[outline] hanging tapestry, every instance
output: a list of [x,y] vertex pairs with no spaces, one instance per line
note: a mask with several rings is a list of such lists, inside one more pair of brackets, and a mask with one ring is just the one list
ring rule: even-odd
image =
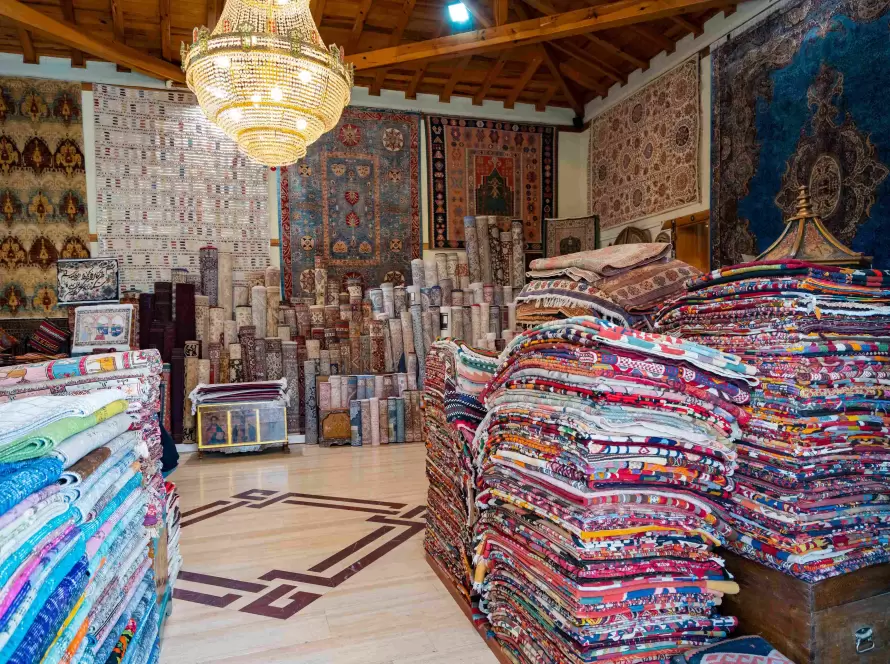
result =
[[527,253],[542,255],[545,246],[544,219],[556,217],[557,127],[454,117],[427,116],[430,172],[430,235],[432,248],[464,248],[464,217],[491,215],[522,219]]
[[268,169],[249,160],[228,137],[208,121],[190,92],[135,89],[104,85],[94,85],[96,151],[97,227],[101,256],[119,258],[122,290],[152,291],[155,281],[171,281],[171,268],[186,268],[191,274],[199,274],[199,249],[209,244],[233,254],[234,281],[244,281],[246,272],[262,270],[269,264]]
[[328,280],[339,280],[344,292],[346,278],[360,278],[367,288],[387,281],[401,286],[410,272],[410,261],[421,256],[419,173],[419,141],[420,115],[410,113],[346,107],[337,126],[308,148],[307,156],[281,172],[281,213],[282,263],[286,298],[315,297],[314,269],[316,257],[323,258],[327,266]]
[[793,214],[799,185],[808,185],[815,212],[821,216],[827,228],[845,245],[874,258],[875,268],[890,269],[890,116],[885,111],[887,91],[890,87],[890,0],[795,0],[781,4],[778,11],[712,53],[713,91],[711,267],[741,263],[744,255],[756,255],[767,249],[784,230],[784,220]]
[[56,262],[61,258],[86,258],[90,257],[87,213],[80,84],[36,79],[0,78],[0,227],[0,318],[40,319],[67,315],[58,306]]
[[700,68],[697,56],[659,77],[645,87],[592,120],[591,126],[588,171],[591,214],[599,215],[604,230],[647,217],[671,211],[688,204],[699,202]]

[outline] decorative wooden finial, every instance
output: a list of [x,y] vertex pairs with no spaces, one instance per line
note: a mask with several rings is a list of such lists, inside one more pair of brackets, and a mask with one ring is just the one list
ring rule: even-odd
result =
[[799,194],[797,200],[797,212],[794,218],[811,218],[815,216],[811,205],[811,201],[807,185],[800,185],[799,190]]

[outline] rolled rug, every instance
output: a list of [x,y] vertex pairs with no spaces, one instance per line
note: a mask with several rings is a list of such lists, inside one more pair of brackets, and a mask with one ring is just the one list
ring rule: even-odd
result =
[[476,216],[476,235],[477,239],[480,265],[480,281],[484,283],[492,283],[492,273],[491,256],[489,240],[489,216]]
[[327,283],[327,269],[326,264],[323,258],[316,256],[315,261],[314,275],[315,295],[315,304],[322,306],[326,305]]
[[224,384],[227,384],[231,382],[230,375],[230,361],[228,353],[228,345],[223,344],[220,351],[219,364],[219,373],[217,382]]
[[[192,413],[192,403],[187,397],[184,402],[183,417],[183,435],[182,442],[186,444],[193,444],[197,443],[197,439],[195,425],[195,417]],[[198,384],[199,380],[198,369],[199,357],[185,357],[185,393],[186,397],[193,391]]]
[[491,263],[491,277],[490,282],[499,285],[505,283],[505,277],[500,238],[500,231],[498,226],[497,217],[490,216],[488,229],[489,231],[489,255]]
[[225,320],[223,323],[223,337],[222,339],[224,348],[237,341],[237,323],[233,320]]
[[233,307],[249,306],[250,302],[250,290],[248,286],[244,284],[233,284]]
[[390,397],[386,400],[387,412],[388,434],[388,443],[394,443],[399,442],[397,439],[397,414],[396,397]]
[[305,415],[305,442],[308,444],[317,444],[318,440],[318,420],[316,379],[317,371],[317,364],[318,360],[312,359],[304,361],[305,391],[304,411]]
[[253,325],[253,321],[252,306],[237,306],[234,312],[236,328],[239,332],[242,327]]
[[413,332],[412,315],[409,308],[408,310],[401,312],[400,319],[402,330],[402,337],[405,354],[415,352]]
[[209,307],[208,335],[207,339],[208,343],[221,343],[224,338],[224,333],[225,311],[222,307]]
[[412,280],[411,285],[419,289],[425,287],[425,267],[423,259],[411,259],[411,270]]
[[383,307],[386,318],[393,318],[395,314],[394,285],[389,282],[383,282],[380,286],[383,296]]
[[476,346],[483,335],[481,320],[481,305],[475,304],[470,308],[471,314],[471,334],[472,338],[470,341],[470,346]]
[[393,318],[388,321],[392,357],[394,370],[399,371],[404,365],[403,357],[405,350],[403,339],[403,331],[401,318]]
[[405,286],[395,286],[393,290],[394,308],[394,312],[393,317],[398,317],[403,311],[407,311],[407,292]]
[[429,312],[430,326],[429,341],[430,339],[429,347],[441,334],[441,307],[431,307]]
[[370,330],[371,356],[371,372],[377,374],[381,374],[386,371],[385,356],[385,339],[383,331],[383,322],[375,320],[371,322]]
[[362,415],[361,402],[357,400],[350,400],[349,405],[351,444],[352,447],[362,446]]
[[270,288],[266,287],[266,320],[265,337],[274,337],[278,335],[280,302],[277,288]]
[[457,339],[465,339],[465,334],[463,326],[463,307],[453,307],[449,309],[450,327],[450,337]]
[[218,306],[218,271],[219,265],[218,250],[214,247],[209,245],[199,249],[199,261],[201,281],[201,290],[203,295],[209,297],[209,306]]
[[381,441],[380,438],[380,429],[379,406],[380,401],[377,397],[368,398],[368,407],[370,412],[371,424],[371,444],[374,446],[379,446]]
[[175,345],[177,348],[181,348],[186,340],[195,339],[196,332],[195,289],[194,285],[186,283],[177,283],[175,286],[176,312]]
[[234,305],[233,272],[233,256],[231,252],[223,251],[218,253],[218,271],[217,296],[218,300],[217,305],[223,308],[225,312],[225,320],[229,320],[233,317]]
[[446,278],[450,279],[454,285],[458,284],[459,279],[458,270],[459,261],[457,252],[446,253]]
[[195,339],[206,344],[209,340],[209,297],[202,295],[195,295],[195,302],[194,312],[195,320]]
[[283,348],[281,339],[277,337],[265,338],[266,352],[266,380],[280,380],[283,375]]
[[246,326],[239,329],[239,337],[241,349],[242,373],[243,382],[251,382],[257,380],[256,375],[256,347],[257,341],[255,335],[255,328],[252,326]]
[[368,296],[371,303],[372,310],[372,314],[375,319],[379,319],[385,316],[384,301],[384,297],[382,289],[378,288],[373,288],[368,291]]
[[308,339],[305,341],[305,345],[307,353],[307,358],[316,360],[320,359],[321,355],[321,342],[317,340],[313,339]]
[[440,281],[441,299],[441,306],[452,306],[453,300],[453,283],[450,278],[446,278]]
[[326,349],[321,349],[319,355],[319,365],[318,374],[322,376],[331,376],[331,362],[330,351]]
[[439,252],[435,254],[435,259],[437,270],[437,279],[440,284],[443,279],[449,278],[447,260],[449,255],[443,252]]
[[515,288],[521,288],[525,283],[526,264],[525,263],[525,246],[523,226],[523,221],[520,219],[511,221],[512,267],[512,286]]
[[373,445],[372,423],[371,406],[371,399],[363,399],[361,402],[362,438],[363,444]]
[[478,240],[476,217],[464,216],[464,223],[465,247],[466,252],[467,276],[469,282],[482,280],[481,257]]
[[298,336],[306,338],[310,336],[311,324],[311,320],[310,307],[304,303],[294,304],[294,309]]
[[275,291],[280,300],[281,295],[280,293],[281,281],[281,272],[280,268],[269,266],[265,268],[264,277],[264,284],[266,288]]
[[424,273],[424,287],[429,288],[438,285],[438,271],[435,258],[431,259],[423,259]]
[[468,260],[468,253],[463,253],[458,255],[458,263],[456,275],[457,279],[454,284],[454,289],[467,290],[471,281]]
[[491,331],[489,327],[490,319],[490,311],[491,305],[485,302],[479,304],[480,310],[480,328],[481,336]]
[[266,322],[267,318],[267,292],[265,286],[254,286],[251,290],[252,324],[255,328],[255,333],[257,338],[261,338],[265,337],[267,326]]
[[208,345],[209,377],[209,384],[215,384],[219,382],[220,362],[221,351],[222,347],[220,343],[211,341]]
[[471,347],[475,342],[475,337],[473,337],[474,331],[472,325],[472,306],[463,306],[462,309],[463,326],[464,338]]
[[502,271],[502,278],[498,283],[502,286],[512,286],[513,274],[513,256],[512,233],[508,229],[507,231],[501,230],[499,233],[500,258]]
[[388,444],[389,442],[388,399],[384,398],[378,400],[378,413],[379,435],[379,440],[380,444]]
[[361,369],[362,373],[370,373],[372,370],[372,340],[370,335],[363,335],[360,337],[361,345]]
[[279,325],[277,329],[277,337],[282,340],[282,342],[288,341],[288,342],[292,340],[291,333],[291,327],[286,325]]
[[391,373],[395,371],[394,364],[394,358],[392,348],[392,343],[390,330],[388,320],[379,321],[382,329],[384,342],[385,368],[386,373]]
[[407,389],[417,389],[418,381],[418,356],[414,353],[406,355],[406,365]]

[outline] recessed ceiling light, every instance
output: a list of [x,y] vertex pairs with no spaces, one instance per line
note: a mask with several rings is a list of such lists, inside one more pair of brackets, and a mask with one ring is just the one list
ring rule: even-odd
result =
[[470,17],[469,13],[465,5],[461,1],[448,6],[449,15],[452,22],[457,23],[464,23],[469,21]]

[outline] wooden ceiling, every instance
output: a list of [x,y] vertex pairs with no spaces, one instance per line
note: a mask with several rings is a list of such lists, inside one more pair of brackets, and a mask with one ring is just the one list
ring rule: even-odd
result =
[[[632,71],[648,68],[650,60],[663,51],[673,52],[676,42],[689,34],[701,34],[705,21],[719,13],[734,13],[737,2],[718,0],[463,0],[472,15],[472,23],[457,27],[448,20],[446,6],[455,0],[311,0],[311,8],[324,42],[343,45],[350,60],[356,63],[356,83],[377,96],[382,89],[403,91],[410,99],[421,93],[436,95],[445,103],[455,96],[471,97],[477,106],[485,100],[502,101],[508,109],[517,103],[534,104],[540,111],[549,106],[569,107],[582,116],[584,103],[605,95],[614,83],[625,83]],[[161,77],[181,80],[179,43],[190,42],[193,26],[214,26],[224,0],[0,0],[0,51],[22,54],[26,62],[37,62],[41,56],[70,57],[74,66],[83,66],[85,59],[104,59]]]

